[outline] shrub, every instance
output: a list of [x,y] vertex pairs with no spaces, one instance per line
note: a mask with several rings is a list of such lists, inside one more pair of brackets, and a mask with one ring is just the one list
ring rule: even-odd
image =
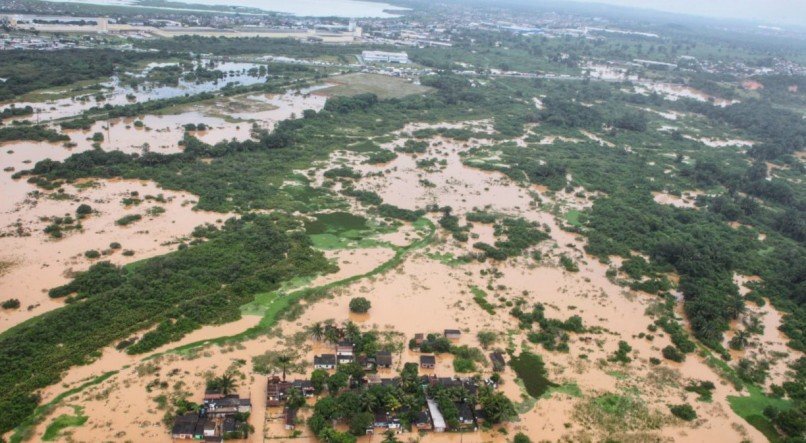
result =
[[530,443],[532,442],[530,438],[525,434],[521,432],[519,432],[519,433],[515,435],[513,442],[514,443]]
[[78,206],[76,210],[76,214],[78,218],[82,218],[87,215],[92,214],[93,210],[90,205],[84,204],[82,204]]
[[125,226],[142,219],[142,216],[138,214],[131,214],[120,218],[115,223],[120,226]]
[[363,297],[356,297],[351,300],[349,304],[349,308],[351,312],[358,313],[366,313],[371,307],[371,302]]
[[2,308],[5,309],[11,310],[12,309],[18,309],[20,306],[20,302],[18,299],[12,298],[2,302]]
[[84,254],[85,257],[91,259],[96,259],[100,257],[101,255],[99,251],[95,250],[87,250]]
[[690,405],[686,404],[682,404],[678,405],[670,405],[670,410],[672,414],[681,419],[686,421],[690,421],[696,419],[697,415],[694,409]]
[[670,345],[665,347],[662,351],[663,357],[669,360],[677,362],[681,362],[685,360],[685,355],[679,351],[676,347]]
[[110,249],[117,250],[122,248],[122,246],[120,243],[116,242],[113,242],[109,244]]

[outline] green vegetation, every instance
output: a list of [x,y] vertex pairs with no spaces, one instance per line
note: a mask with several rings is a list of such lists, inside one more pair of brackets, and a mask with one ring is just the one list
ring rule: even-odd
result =
[[0,306],[3,309],[7,310],[18,309],[21,305],[20,301],[18,299],[14,298],[10,298],[2,302]]
[[356,313],[367,313],[371,307],[370,301],[363,297],[357,297],[350,300],[349,307],[350,311]]
[[75,413],[75,415],[64,414],[57,417],[48,425],[42,437],[42,440],[47,441],[51,441],[56,440],[62,430],[68,427],[82,426],[87,421],[89,417],[83,414],[83,407],[73,406]]
[[53,143],[57,142],[70,141],[70,137],[60,133],[41,125],[29,126],[18,125],[18,126],[0,127],[0,142],[13,141],[45,141]]
[[686,421],[690,421],[696,419],[697,417],[696,411],[688,404],[681,404],[679,405],[670,405],[669,407],[672,414],[681,419]]
[[119,67],[133,67],[136,63],[146,60],[157,60],[166,56],[162,53],[150,53],[112,50],[108,49],[67,49],[55,51],[19,50],[6,52],[0,63],[0,77],[5,79],[0,85],[0,100],[7,100],[38,89],[57,87],[65,87],[79,81],[97,79],[111,76]]
[[[284,234],[290,229],[299,227],[294,220],[281,217],[245,216],[239,220],[229,219],[221,230],[209,230],[206,234],[207,241],[167,255],[147,260],[127,269],[119,269],[104,263],[96,264],[65,287],[52,290],[50,296],[75,293],[74,299],[82,299],[82,303],[71,304],[13,328],[0,335],[0,361],[5,369],[0,377],[5,386],[0,402],[5,412],[0,420],[3,429],[10,429],[33,411],[37,402],[34,390],[57,382],[62,372],[72,365],[85,363],[92,353],[103,347],[155,324],[157,328],[144,334],[126,350],[130,353],[142,353],[177,339],[204,324],[228,322],[240,317],[239,306],[253,299],[255,293],[276,288],[281,282],[294,276],[309,275],[334,270],[321,254],[312,250],[307,236],[299,233]],[[34,379],[23,376],[32,372],[40,374]]]
[[509,364],[516,373],[519,379],[523,381],[527,392],[530,396],[536,399],[541,397],[549,388],[557,386],[546,378],[547,374],[542,358],[538,355],[524,351],[516,357],[512,356]]
[[480,307],[491,315],[495,315],[495,306],[488,301],[486,292],[480,288],[476,286],[471,286],[471,292],[473,295],[474,300]]

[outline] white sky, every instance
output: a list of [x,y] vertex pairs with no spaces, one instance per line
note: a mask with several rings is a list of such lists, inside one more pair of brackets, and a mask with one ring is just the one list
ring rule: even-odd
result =
[[754,20],[776,23],[794,24],[806,26],[806,0],[573,0],[619,5],[695,15]]

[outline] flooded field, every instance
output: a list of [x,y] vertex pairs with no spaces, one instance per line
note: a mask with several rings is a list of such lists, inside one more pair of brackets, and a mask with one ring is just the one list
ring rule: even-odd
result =
[[[483,330],[496,335],[495,348],[512,347],[515,352],[537,350],[505,306],[515,300],[544,304],[547,317],[563,319],[577,314],[588,330],[570,336],[568,353],[541,352],[552,388],[539,400],[530,399],[510,369],[503,373],[502,391],[518,405],[520,420],[507,426],[508,430],[547,439],[594,440],[604,435],[621,435],[642,440],[709,441],[720,440],[765,442],[765,438],[732,411],[726,398],[737,393],[700,358],[692,356],[682,363],[651,364],[649,360],[671,341],[660,333],[651,340],[644,336],[652,319],[646,315],[656,302],[655,297],[623,288],[606,275],[613,267],[583,253],[584,238],[561,229],[558,218],[533,203],[536,196],[569,209],[582,210],[591,202],[572,193],[559,193],[550,198],[542,187],[524,188],[498,173],[485,172],[463,164],[460,153],[484,141],[457,142],[443,137],[433,137],[425,153],[415,156],[404,154],[383,165],[363,165],[363,156],[341,152],[313,171],[318,183],[323,182],[322,172],[335,165],[349,164],[366,175],[356,183],[359,188],[380,193],[385,201],[411,210],[429,204],[450,205],[460,217],[480,208],[493,213],[519,215],[548,227],[551,238],[535,247],[543,258],[537,263],[526,255],[503,262],[450,262],[437,257],[456,257],[472,251],[470,244],[458,242],[441,232],[423,248],[412,251],[400,265],[380,274],[331,289],[329,298],[305,306],[302,318],[280,322],[271,334],[223,346],[205,346],[186,353],[162,355],[153,360],[134,359],[110,348],[92,365],[71,369],[61,385],[45,390],[46,399],[69,387],[109,371],[120,371],[110,378],[71,397],[64,404],[84,407],[87,423],[70,431],[71,438],[80,441],[116,440],[146,435],[152,441],[170,441],[155,401],[161,395],[176,395],[180,390],[200,399],[206,377],[234,366],[240,373],[238,393],[251,397],[255,432],[249,441],[289,437],[277,415],[281,412],[265,407],[265,377],[254,373],[252,364],[239,365],[271,349],[289,349],[303,369],[290,377],[309,376],[313,355],[331,351],[331,347],[311,338],[307,331],[313,323],[352,320],[364,330],[377,330],[387,339],[398,344],[392,369],[380,375],[397,373],[405,362],[416,362],[419,354],[404,348],[411,336],[455,327],[463,332],[455,344],[478,346],[477,334]],[[394,257],[390,247],[359,247],[325,251],[342,268],[338,273],[313,280],[309,285],[323,285],[368,272]],[[307,222],[309,235],[365,230],[368,216],[357,204],[352,212],[323,214]],[[156,355],[181,345],[236,334],[256,324],[260,317],[247,314],[239,322],[202,328],[179,342],[154,351]],[[591,405],[603,398],[630,398],[630,428],[616,429],[605,418],[591,416]],[[766,332],[759,340],[768,351],[778,351],[781,337],[773,337],[780,319],[774,312],[752,309],[752,315],[762,316]],[[693,426],[669,417],[667,403],[691,400],[701,418]],[[501,433],[482,431],[468,434],[427,435],[427,441],[508,441]],[[711,403],[698,402],[681,387],[693,380],[712,381],[716,386]],[[407,224],[396,231],[377,237],[402,246],[422,237]],[[631,343],[635,360],[627,366],[608,360],[621,340]],[[451,354],[440,354],[432,374],[448,376],[456,375]],[[347,305],[354,296],[366,297],[373,304],[369,314],[351,314]],[[476,223],[471,231],[476,241],[495,241],[492,226]],[[492,315],[473,300],[480,287],[496,305],[497,313]],[[689,206],[694,194],[680,198],[658,193],[655,198],[664,203]],[[415,160],[427,157],[445,160],[435,171],[418,168]],[[403,144],[403,135],[416,127],[408,127],[396,134],[399,138],[383,146],[388,150]],[[560,256],[571,257],[580,271],[570,272],[561,266]],[[316,441],[303,425],[296,441]],[[45,432],[48,420],[35,429],[38,436]],[[772,380],[779,380],[780,369],[774,369]],[[168,383],[154,388],[155,378]],[[490,366],[480,372],[491,375]]]

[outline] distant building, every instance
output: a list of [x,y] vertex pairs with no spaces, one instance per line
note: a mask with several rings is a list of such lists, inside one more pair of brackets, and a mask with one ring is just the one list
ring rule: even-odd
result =
[[364,62],[398,63],[403,64],[409,63],[409,59],[406,52],[395,52],[373,51],[362,51],[362,58]]
[[294,408],[285,408],[284,413],[285,417],[284,418],[284,426],[286,430],[291,430],[295,429],[296,425],[297,417],[297,413],[298,409]]
[[354,355],[354,346],[352,342],[346,341],[341,341],[336,346],[336,354],[340,356],[343,355],[347,355],[351,356]]

